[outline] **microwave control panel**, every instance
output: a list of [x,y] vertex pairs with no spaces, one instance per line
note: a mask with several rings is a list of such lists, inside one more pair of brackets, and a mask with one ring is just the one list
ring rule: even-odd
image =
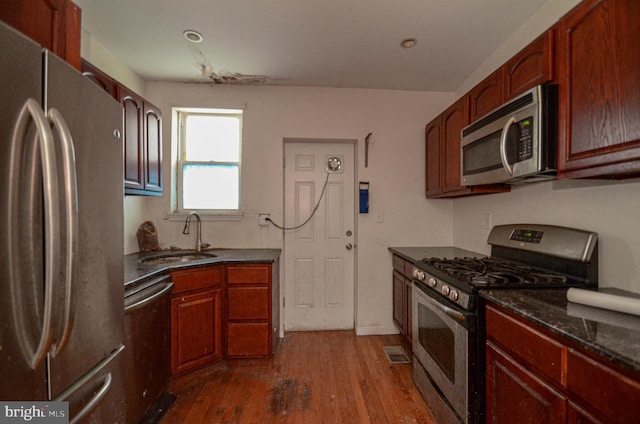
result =
[[510,129],[509,132],[513,127],[517,132],[517,143],[518,149],[516,162],[523,161],[529,159],[533,156],[533,127],[534,129],[533,117],[529,117],[515,123]]

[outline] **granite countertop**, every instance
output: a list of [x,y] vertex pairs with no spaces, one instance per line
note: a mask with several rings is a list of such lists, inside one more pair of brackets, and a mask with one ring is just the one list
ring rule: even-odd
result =
[[387,248],[392,252],[413,263],[415,263],[425,258],[433,257],[444,258],[467,257],[485,257],[486,255],[450,246],[437,246],[433,247],[391,247]]
[[519,289],[515,290],[482,290],[480,296],[510,311],[519,316],[579,345],[585,349],[601,356],[633,372],[640,374],[640,317],[632,315],[588,306],[568,301],[566,297],[567,289],[538,289],[534,290]]
[[209,249],[202,252],[216,256],[183,262],[177,262],[154,265],[142,264],[138,261],[142,258],[175,252],[188,252],[184,250],[172,249],[174,250],[166,250],[142,253],[129,254],[124,256],[124,276],[125,286],[131,285],[151,277],[155,277],[167,273],[167,271],[207,265],[237,263],[273,263],[280,257],[281,249]]

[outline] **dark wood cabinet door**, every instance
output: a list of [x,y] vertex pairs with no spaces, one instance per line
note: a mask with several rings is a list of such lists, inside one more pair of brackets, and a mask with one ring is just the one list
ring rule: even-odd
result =
[[405,321],[406,325],[405,330],[403,333],[409,343],[409,346],[412,346],[412,283],[410,279],[406,278],[404,280],[404,294]]
[[217,288],[201,292],[173,297],[171,306],[172,323],[171,327],[172,341],[172,375],[186,371],[205,364],[211,361],[221,358],[222,354],[221,297],[221,289]]
[[404,334],[406,330],[405,325],[406,317],[405,319],[404,292],[404,277],[394,270],[393,275],[393,319],[401,334]]
[[144,170],[144,189],[148,191],[161,193],[163,189],[162,166],[162,115],[160,109],[145,101],[144,106],[144,149],[145,153]]
[[485,115],[497,108],[503,103],[503,67],[494,72],[473,88],[468,94],[469,100],[469,122],[472,122]]
[[567,356],[566,386],[571,397],[585,409],[589,411],[594,411],[594,415],[602,416],[604,421],[625,423],[637,421],[640,410],[640,380],[634,379],[603,363],[595,360],[573,349],[569,349]]
[[504,424],[516,423],[545,424],[565,423],[567,418],[567,399],[551,387],[527,371],[522,365],[488,341],[486,353],[486,411],[487,423]]
[[503,67],[504,89],[504,102],[538,85],[546,83],[553,80],[554,76],[554,30],[550,29],[527,46],[508,61]]
[[425,126],[426,162],[426,196],[429,197],[438,195],[442,193],[441,173],[441,169],[440,165],[442,160],[441,153],[441,117],[439,116]]
[[462,128],[468,123],[468,97],[461,98],[442,113],[442,136],[443,162],[440,171],[443,175],[443,192],[448,192],[466,190],[460,183],[461,179],[460,170],[460,162],[461,150],[460,152],[461,132]]
[[81,70],[83,76],[87,77],[115,99],[118,99],[118,84],[109,76],[98,68],[94,66],[90,63],[82,59]]
[[70,0],[6,0],[0,8],[0,19],[18,30],[25,35],[62,58],[77,69],[81,69],[80,45],[81,39],[81,9]]
[[603,422],[589,413],[580,408],[571,402],[569,402],[568,411],[567,424],[603,424]]
[[227,329],[228,335],[227,356],[232,357],[265,357],[271,355],[270,351],[269,326],[268,322],[234,322],[228,324]]
[[636,0],[584,0],[559,22],[558,41],[559,121],[559,151],[558,162],[559,174],[563,177],[634,176],[640,174],[640,43],[640,3]]
[[143,119],[144,103],[142,99],[135,93],[121,86],[120,91],[120,102],[123,106],[124,122],[124,179],[125,189],[144,190],[144,166],[143,161],[145,156],[144,147]]

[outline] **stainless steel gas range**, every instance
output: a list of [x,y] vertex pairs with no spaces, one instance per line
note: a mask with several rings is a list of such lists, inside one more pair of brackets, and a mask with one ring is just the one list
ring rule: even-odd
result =
[[564,227],[533,224],[496,225],[491,231],[487,241],[491,246],[491,256],[487,257],[471,252],[453,248],[432,248],[434,256],[425,258],[414,264],[412,313],[413,325],[414,380],[439,423],[484,423],[484,326],[478,295],[479,290],[489,289],[597,287],[598,275],[597,233]]

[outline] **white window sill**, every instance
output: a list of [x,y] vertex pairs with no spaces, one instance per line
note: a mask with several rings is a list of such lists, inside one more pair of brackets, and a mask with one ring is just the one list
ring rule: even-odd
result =
[[[203,222],[212,221],[241,221],[244,216],[243,212],[237,211],[239,212],[227,212],[213,213],[197,212]],[[171,221],[179,221],[184,222],[189,214],[187,213],[172,213],[166,215],[164,219]]]

